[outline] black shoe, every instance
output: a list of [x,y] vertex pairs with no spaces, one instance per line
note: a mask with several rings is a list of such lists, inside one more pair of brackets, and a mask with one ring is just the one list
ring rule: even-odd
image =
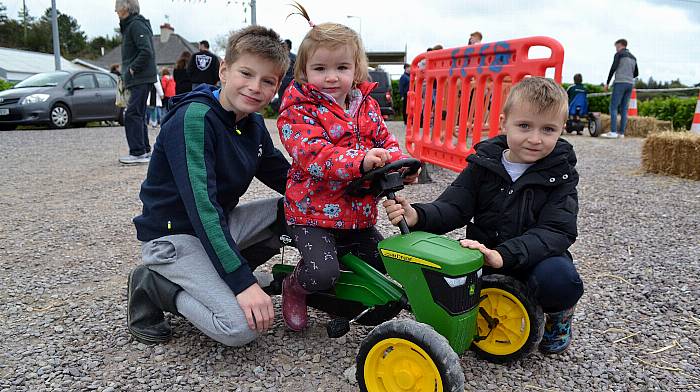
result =
[[175,304],[175,297],[182,288],[142,265],[137,267],[129,273],[127,299],[128,303],[127,316],[127,325],[130,333],[140,342],[148,344],[154,344],[166,342],[172,337],[172,330],[163,313],[165,311],[178,315]]

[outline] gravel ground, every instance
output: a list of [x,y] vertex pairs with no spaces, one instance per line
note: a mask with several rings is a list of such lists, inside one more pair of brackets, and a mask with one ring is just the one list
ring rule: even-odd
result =
[[[126,329],[126,273],[138,263],[139,247],[130,219],[141,211],[137,193],[147,167],[120,167],[116,158],[127,151],[122,127],[55,130],[0,132],[0,225],[0,391],[82,390],[119,391],[181,390],[186,391],[356,391],[352,366],[358,345],[370,329],[356,326],[347,336],[334,341],[325,336],[325,315],[313,312],[310,329],[302,334],[287,332],[278,316],[270,333],[245,348],[227,348],[212,341],[181,319],[173,319],[175,337],[168,345],[146,346],[132,340]],[[567,352],[556,357],[536,354],[521,362],[505,366],[479,361],[470,351],[461,357],[468,390],[614,390],[700,390],[700,233],[700,183],[640,173],[641,139],[607,140],[572,135],[579,159],[580,183],[579,239],[572,250],[587,289],[575,313],[575,341]],[[404,193],[415,200],[432,201],[456,174],[436,168],[431,172],[435,182],[407,188]],[[272,191],[257,183],[252,186],[254,196],[273,195]],[[386,236],[396,232],[383,218],[378,225]],[[402,134],[402,123],[389,123],[396,135]],[[273,298],[279,315],[280,298]]]

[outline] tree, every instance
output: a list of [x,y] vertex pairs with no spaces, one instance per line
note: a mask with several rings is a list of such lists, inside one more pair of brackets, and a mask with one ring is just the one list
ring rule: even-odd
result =
[[[87,46],[87,41],[85,33],[81,31],[80,26],[75,18],[62,13],[57,10],[57,16],[61,54],[68,58],[74,58],[84,51]],[[37,42],[41,47],[51,48],[48,50],[42,50],[47,53],[52,53],[53,49],[51,35],[51,8],[47,8],[44,14],[35,25],[36,30],[42,34],[36,38],[42,42]]]

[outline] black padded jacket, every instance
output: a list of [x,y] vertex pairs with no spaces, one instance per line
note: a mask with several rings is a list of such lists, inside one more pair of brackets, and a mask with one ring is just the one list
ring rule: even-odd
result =
[[573,148],[567,141],[559,138],[553,152],[527,169],[514,183],[501,162],[502,152],[508,148],[505,136],[498,136],[476,145],[476,152],[467,158],[468,165],[451,185],[433,203],[418,203],[413,205],[418,213],[418,222],[412,229],[442,234],[466,225],[466,237],[478,241],[500,253],[504,262],[504,270],[521,271],[531,268],[545,258],[566,255],[571,258],[568,249],[576,240],[577,232],[578,199],[576,187],[580,178],[575,168],[576,158]]

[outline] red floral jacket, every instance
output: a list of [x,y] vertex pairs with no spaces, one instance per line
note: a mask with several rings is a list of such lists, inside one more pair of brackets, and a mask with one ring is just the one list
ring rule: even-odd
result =
[[369,95],[377,83],[363,82],[356,87],[363,96],[356,114],[353,118],[331,98],[322,93],[312,85],[294,82],[290,84],[284,94],[277,124],[282,142],[293,160],[288,176],[285,197],[285,213],[289,224],[341,229],[359,229],[371,227],[377,223],[377,199],[373,196],[353,197],[346,194],[345,189],[351,181],[362,176],[361,170],[362,162],[368,150],[375,148],[388,149],[392,161],[402,158],[402,153],[397,140],[388,130],[382,118],[379,104]]

